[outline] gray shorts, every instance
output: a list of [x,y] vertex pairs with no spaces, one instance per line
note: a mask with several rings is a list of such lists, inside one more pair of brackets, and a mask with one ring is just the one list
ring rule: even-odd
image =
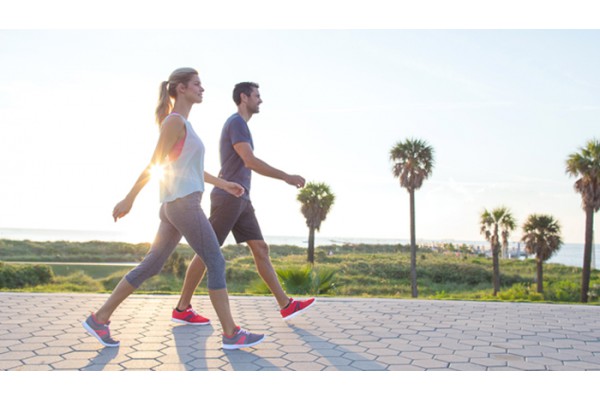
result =
[[162,204],[160,211],[160,226],[152,246],[142,262],[125,276],[126,280],[133,286],[137,288],[147,279],[159,273],[165,263],[183,236],[194,251],[203,261],[207,268],[207,285],[210,290],[226,289],[225,270],[225,261],[215,234],[200,205],[202,192],[196,192],[182,198]]
[[212,192],[211,195],[211,214],[209,220],[217,237],[218,242],[222,246],[230,232],[232,232],[237,243],[242,243],[251,240],[264,240],[261,230],[256,217],[254,209],[250,200],[236,197],[232,195]]

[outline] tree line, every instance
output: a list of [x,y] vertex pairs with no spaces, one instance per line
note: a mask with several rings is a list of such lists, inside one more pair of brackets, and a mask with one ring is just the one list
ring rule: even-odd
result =
[[[576,192],[582,196],[582,206],[586,216],[585,239],[581,286],[581,302],[587,303],[590,284],[593,237],[593,223],[594,215],[600,208],[600,141],[593,139],[588,142],[576,152],[569,155],[566,160],[566,174],[577,179],[574,186]],[[418,297],[416,261],[415,198],[415,192],[432,173],[434,164],[434,149],[425,141],[417,139],[408,139],[395,144],[390,151],[390,159],[393,163],[392,172],[395,178],[399,179],[400,186],[408,191],[410,198],[411,275],[412,297]],[[559,250],[562,244],[560,223],[551,215],[543,214],[533,214],[528,216],[522,227],[524,234],[521,240],[525,243],[528,254],[534,254],[537,260],[537,292],[543,293],[543,263]],[[493,294],[496,295],[500,289],[499,257],[502,248],[508,249],[508,237],[516,227],[516,221],[510,210],[505,205],[491,210],[484,209],[480,217],[481,233],[491,245],[493,270]]]

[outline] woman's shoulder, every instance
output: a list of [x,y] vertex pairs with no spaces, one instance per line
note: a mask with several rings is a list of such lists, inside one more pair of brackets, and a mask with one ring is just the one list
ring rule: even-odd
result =
[[[171,113],[164,119],[162,123],[160,128],[161,132],[169,134],[170,133],[179,135],[182,131],[185,131],[185,127],[187,120],[182,116],[178,114]],[[173,117],[177,115],[179,117]]]
[[186,124],[187,120],[181,115],[176,113],[172,113],[168,115],[167,115],[163,121],[161,125],[161,127],[166,127],[164,126],[173,127],[180,127]]
[[170,113],[164,118],[162,124],[160,125],[164,125],[165,123],[175,123],[173,122],[171,121],[178,121],[176,123],[180,124],[185,124],[187,121],[185,117],[180,114],[176,113]]

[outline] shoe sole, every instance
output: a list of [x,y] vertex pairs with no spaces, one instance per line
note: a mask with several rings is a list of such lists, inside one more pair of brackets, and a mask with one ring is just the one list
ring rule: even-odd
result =
[[103,341],[101,337],[84,321],[83,323],[82,321],[82,325],[86,331],[92,335],[95,338],[103,345],[106,347],[117,347],[121,344],[119,343],[114,344],[108,343]]
[[261,339],[253,343],[249,344],[245,344],[237,345],[238,344],[231,345],[223,344],[222,347],[223,350],[233,350],[245,348],[250,347],[252,347],[259,344],[263,342],[266,337],[267,336],[263,336]]
[[189,322],[185,320],[183,320],[172,318],[171,320],[174,322],[187,325],[201,326],[210,324],[210,321],[198,323]]
[[287,316],[288,317],[283,317],[283,321],[287,321],[293,318],[302,314],[306,311],[313,307],[316,304],[317,300],[316,298],[310,305],[305,308]]

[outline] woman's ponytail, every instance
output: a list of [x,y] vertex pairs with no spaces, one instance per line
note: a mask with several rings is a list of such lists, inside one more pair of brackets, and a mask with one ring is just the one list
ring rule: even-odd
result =
[[160,125],[166,116],[170,114],[174,106],[173,102],[177,96],[177,88],[178,84],[182,83],[186,86],[191,79],[199,73],[195,69],[189,68],[179,68],[172,73],[168,81],[163,81],[160,86],[158,103],[156,108],[155,115],[157,124]]
[[155,113],[156,119],[157,124],[160,125],[165,117],[171,112],[173,105],[171,99],[169,95],[168,89],[169,81],[165,81],[161,83],[159,91],[159,98]]

